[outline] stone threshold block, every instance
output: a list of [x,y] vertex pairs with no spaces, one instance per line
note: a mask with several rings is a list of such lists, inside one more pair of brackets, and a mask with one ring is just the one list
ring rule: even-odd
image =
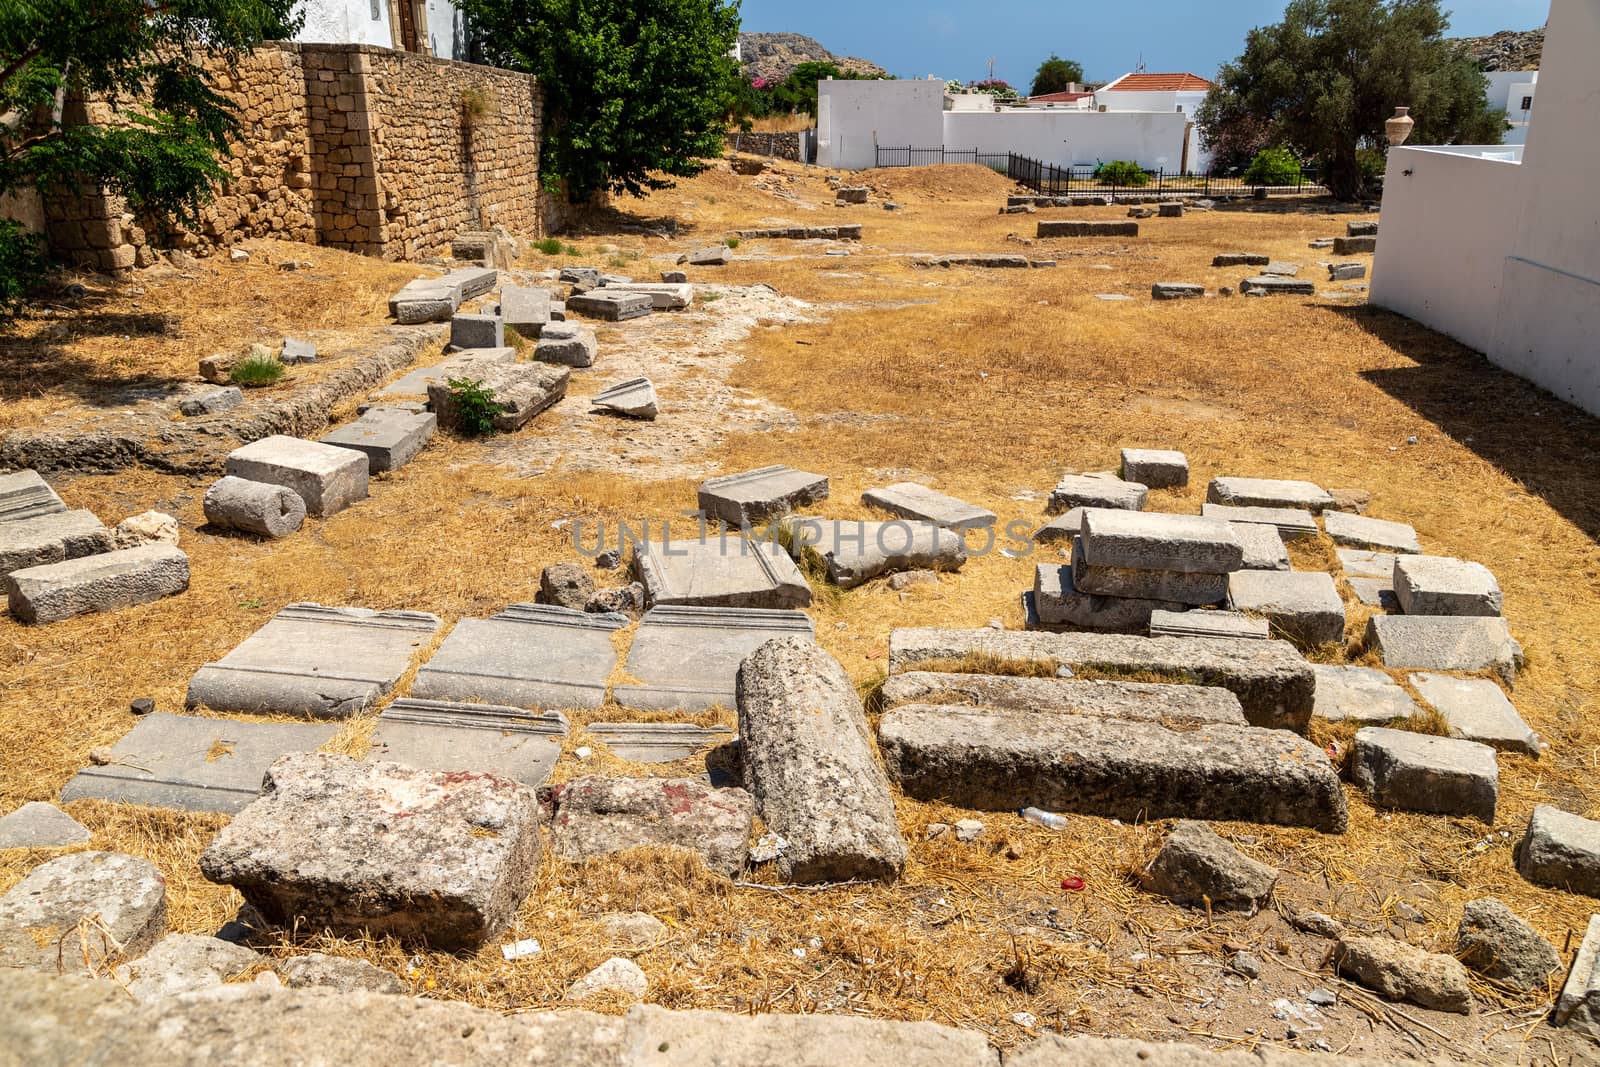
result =
[[973,254],[969,255],[945,255],[913,258],[912,263],[913,267],[922,268],[947,268],[965,266],[992,269],[1027,269],[1030,265],[1028,257],[1020,255],[998,254]]
[[441,620],[432,614],[298,603],[287,606],[221,660],[203,665],[189,682],[186,700],[187,707],[206,707],[215,711],[296,715],[338,720],[362,713],[389,692],[441,628]]
[[339,728],[333,724],[251,722],[154,712],[141,718],[111,749],[115,762],[84,767],[63,787],[62,802],[91,799],[189,811],[235,813],[254,800],[260,791],[264,773],[274,760],[287,753],[314,751],[332,738]]
[[1287,541],[1305,537],[1316,537],[1319,532],[1315,518],[1310,511],[1302,509],[1266,507],[1246,507],[1204,503],[1202,507],[1202,516],[1226,521],[1231,525],[1266,525],[1276,528],[1281,540]]
[[1511,636],[1504,618],[1376,615],[1369,619],[1366,640],[1367,647],[1377,649],[1385,667],[1437,671],[1466,671],[1495,670],[1508,686],[1512,686],[1524,658],[1522,648]]
[[430,383],[461,377],[477,378],[482,376],[483,366],[487,364],[502,364],[515,362],[516,352],[513,347],[487,349],[474,349],[458,353],[437,364],[416,368],[371,394],[372,400],[377,401],[406,397],[426,397]]
[[1122,236],[1135,237],[1139,235],[1139,222],[1075,220],[1040,220],[1037,225],[1036,238],[1055,238]]
[[637,377],[611,385],[594,396],[590,402],[596,407],[626,416],[653,421],[659,413],[659,403],[653,383],[646,377]]
[[[485,366],[480,379],[481,387],[489,392],[500,409],[493,417],[494,428],[499,432],[510,433],[519,430],[538,415],[563,399],[568,389],[570,372],[567,368],[538,363],[510,363]],[[456,429],[461,417],[458,401],[448,382],[431,381],[427,386],[429,405],[438,418],[439,425],[447,429]]]
[[1396,597],[1405,614],[1422,616],[1495,617],[1501,614],[1502,594],[1494,575],[1482,564],[1453,558],[1418,555],[1397,557],[1393,578]]
[[1237,571],[1228,577],[1228,604],[1233,610],[1251,613],[1266,619],[1274,632],[1282,635],[1303,649],[1342,642],[1345,624],[1344,605],[1330,574],[1316,572],[1270,571]]
[[607,287],[583,293],[575,293],[566,299],[567,312],[608,321],[623,321],[651,314],[654,304],[650,294],[622,292]]
[[1343,793],[1332,763],[1318,746],[1288,731],[1214,724],[1180,731],[1155,723],[1038,713],[1024,716],[990,709],[906,705],[884,713],[878,734],[889,772],[908,796],[980,810],[1007,811],[1029,806],[1128,820],[1149,820],[1173,817],[1231,820],[1309,827],[1329,833],[1343,833],[1348,819]]
[[401,469],[424,448],[437,429],[437,417],[431,413],[414,413],[382,407],[371,409],[353,422],[340,427],[323,436],[320,443],[362,452],[368,457],[369,475]]
[[896,628],[890,635],[889,668],[892,675],[931,662],[957,664],[972,657],[1052,663],[1072,669],[1117,674],[1148,674],[1193,684],[1218,686],[1234,693],[1252,726],[1304,731],[1310,719],[1316,680],[1309,663],[1287,642],[1274,640],[1199,638],[1154,638],[1101,634],[1059,634],[981,629]]
[[1498,770],[1493,747],[1473,742],[1425,735],[1381,727],[1364,727],[1356,732],[1350,760],[1353,781],[1370,794],[1374,806],[1440,814],[1473,816],[1493,826],[1498,793]]
[[1136,512],[1110,509],[1088,509],[1083,516],[1080,546],[1085,563],[1093,566],[1203,574],[1223,574],[1240,569],[1243,557],[1242,547],[1225,521],[1190,515]]
[[1527,881],[1600,898],[1600,823],[1562,810],[1546,803],[1535,807],[1516,856],[1518,870]]
[[[80,941],[76,928],[85,918],[96,917],[122,949],[121,959],[137,958],[150,949],[166,933],[167,913],[166,880],[156,866],[145,859],[115,852],[87,851],[62,856],[38,865],[0,898],[0,974],[13,967],[55,975],[59,967],[67,973],[84,973],[86,962],[95,974],[114,959],[107,943],[97,934]],[[31,1026],[47,1025],[36,1019]]]
[[1378,519],[1354,513],[1329,509],[1323,513],[1325,531],[1335,544],[1385,552],[1417,554],[1421,551],[1415,530],[1407,524]]
[[[1127,597],[1186,605],[1201,606],[1219,603],[1226,597],[1229,583],[1228,574],[1186,572],[1164,569],[1142,569],[1090,564],[1086,557],[1085,540],[1081,537],[1074,545],[1072,564],[1073,584],[1082,593],[1111,597]],[[1094,516],[1092,510],[1085,517],[1085,530]]]
[[1152,612],[1148,628],[1151,637],[1204,637],[1266,640],[1271,636],[1269,624],[1266,619],[1253,617],[1234,611],[1212,610],[1162,610]]
[[586,727],[589,735],[605,744],[616,757],[626,760],[649,763],[666,763],[688,758],[709,748],[732,741],[736,736],[732,731],[722,728],[708,728],[686,723],[664,722],[595,722]]
[[762,520],[793,512],[828,498],[829,484],[828,477],[780,465],[776,465],[709,479],[702,483],[698,492],[698,507],[709,518],[717,519],[733,527],[752,526]]
[[25,568],[55,563],[111,551],[113,547],[111,532],[89,511],[80,509],[52,513],[0,523],[0,577]]
[[554,853],[571,861],[583,861],[635,848],[666,846],[698,854],[708,869],[731,878],[738,875],[746,863],[754,809],[752,796],[741,788],[714,788],[697,779],[581,777],[540,791],[551,830]]
[[885,678],[880,692],[886,708],[909,703],[940,706],[973,706],[1020,713],[1049,712],[1148,722],[1182,722],[1248,726],[1237,697],[1227,690],[1208,686],[912,671]]
[[811,589],[796,565],[781,545],[768,541],[750,541],[736,534],[724,537],[709,534],[705,540],[668,542],[640,546],[636,552],[636,564],[649,606],[684,606],[783,609],[807,607],[811,602]]
[[1228,526],[1241,545],[1242,553],[1241,570],[1289,571],[1291,566],[1286,544],[1275,526],[1261,523],[1245,522],[1227,522]]
[[1417,673],[1409,676],[1410,682],[1425,701],[1442,714],[1450,726],[1451,736],[1490,745],[1498,750],[1539,758],[1542,748],[1539,738],[1523,719],[1498,685],[1492,681],[1480,678],[1459,678],[1441,674]]
[[1208,484],[1207,502],[1226,506],[1298,509],[1318,514],[1333,505],[1333,498],[1327,491],[1311,483],[1302,481],[1231,477],[1218,477]]
[[1244,279],[1240,282],[1239,291],[1243,294],[1249,296],[1292,295],[1315,295],[1315,283],[1311,281],[1272,275],[1262,275]]
[[734,707],[737,669],[744,658],[761,645],[775,638],[793,635],[814,636],[814,623],[801,611],[683,607],[656,607],[645,613],[634,636],[623,668],[626,675],[638,681],[614,685],[612,695],[617,704],[640,709],[697,711],[712,707]]
[[1189,479],[1189,465],[1186,455],[1182,451],[1166,450],[1123,448],[1120,452],[1122,478],[1127,481],[1143,484],[1152,489],[1186,487]]
[[65,620],[83,614],[112,611],[148,603],[184,592],[189,586],[190,573],[188,555],[169,543],[154,543],[113,551],[15,570],[4,578],[11,616],[28,624],[43,624]]
[[1403,688],[1384,672],[1370,667],[1339,665],[1312,664],[1316,677],[1316,688],[1313,715],[1327,721],[1353,721],[1369,724],[1383,724],[1398,719],[1409,719],[1420,710]]
[[230,452],[226,462],[226,474],[251,481],[280,485],[295,491],[304,500],[308,516],[329,517],[368,496],[369,462],[366,453],[283,435],[271,435]]
[[1052,491],[1046,505],[1046,514],[1056,515],[1076,507],[1120,509],[1138,511],[1144,508],[1149,489],[1140,483],[1128,482],[1110,475],[1064,475]]
[[400,697],[381,713],[373,732],[367,759],[391,762],[432,771],[455,772],[482,772],[498,775],[534,788],[545,783],[559,758],[568,730],[566,718],[558,712],[531,713],[525,709],[478,703],[460,703]]
[[993,526],[998,519],[995,513],[916,483],[903,482],[876,489],[871,489],[862,494],[862,503],[900,517],[924,521],[953,530],[977,529]]
[[542,856],[535,791],[498,775],[470,772],[434,772],[387,762],[359,762],[343,755],[297,754],[281,757],[266,771],[261,796],[234,817],[199,858],[201,871],[210,881],[235,887],[269,922],[358,936],[388,936],[446,951],[472,948],[497,936],[508,926],[536,876]]
[[1557,1025],[1573,1029],[1591,1038],[1600,1040],[1600,915],[1591,915],[1588,926],[1556,1004],[1552,1019]]
[[612,613],[585,613],[556,605],[514,604],[488,619],[461,619],[417,674],[409,695],[426,700],[489,704],[532,709],[597,708],[604,703],[607,681],[618,659],[611,635],[632,622],[625,616]]
[[806,547],[816,552],[824,563],[829,582],[848,590],[892,573],[914,570],[957,571],[966,563],[967,554],[962,532],[926,522],[899,519],[881,523],[791,516],[782,521],[793,532],[792,553]]
[[32,470],[24,470],[8,474],[0,474],[0,523],[37,517],[67,511],[66,505],[42,477]]
[[626,283],[607,283],[604,287],[604,291],[649,296],[654,310],[683,310],[692,304],[694,292],[691,284],[680,284],[640,282],[628,282]]
[[1153,615],[1160,610],[1183,611],[1186,605],[1176,601],[1149,599],[1125,596],[1107,596],[1082,592],[1075,585],[1072,566],[1057,564],[1040,564],[1036,567],[1034,589],[1024,596],[1028,630],[1067,627],[1113,633],[1142,633],[1149,629]]

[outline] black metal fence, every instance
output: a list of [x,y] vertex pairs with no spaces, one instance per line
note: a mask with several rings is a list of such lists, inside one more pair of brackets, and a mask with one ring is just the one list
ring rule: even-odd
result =
[[1097,165],[1062,166],[1010,153],[980,153],[975,150],[877,146],[876,165],[883,168],[966,162],[986,165],[1042,196],[1085,198],[1103,196],[1250,196],[1327,195],[1326,187],[1300,176],[1293,184],[1262,185],[1246,183],[1241,176],[1211,172],[1199,174],[1168,171],[1164,169],[1129,171],[1124,168],[1107,169]]
[[1001,173],[1007,173],[1010,156],[1006,153],[981,153],[974,149],[969,150],[951,149],[943,147],[929,148],[876,146],[876,166],[881,167],[898,167],[921,166],[951,163],[973,163],[987,166]]

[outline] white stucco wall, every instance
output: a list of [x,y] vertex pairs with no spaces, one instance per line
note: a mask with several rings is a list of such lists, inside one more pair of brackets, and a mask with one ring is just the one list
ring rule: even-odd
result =
[[355,43],[394,47],[387,0],[304,0],[299,10],[304,13],[304,24],[294,39],[304,43]]
[[819,165],[854,170],[876,166],[876,145],[926,148],[939,146],[943,139],[943,82],[932,80],[827,80],[818,82],[818,160]]
[[1134,160],[1150,170],[1160,166],[1175,172],[1181,164],[1187,119],[1175,113],[1105,112],[1040,109],[1011,109],[991,114],[945,113],[943,117],[943,142],[949,149],[977,149],[981,152],[1012,152],[1059,165],[1078,164],[1088,165],[1113,160]]
[[426,25],[430,50],[434,56],[445,59],[467,60],[464,31],[464,15],[448,0],[426,0],[425,7]]

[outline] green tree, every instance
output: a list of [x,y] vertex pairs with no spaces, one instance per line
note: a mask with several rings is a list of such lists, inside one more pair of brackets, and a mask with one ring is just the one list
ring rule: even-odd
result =
[[1332,194],[1342,199],[1355,199],[1363,190],[1363,173],[1357,151],[1384,146],[1384,123],[1398,105],[1409,105],[1417,122],[1410,141],[1421,144],[1500,143],[1505,127],[1504,115],[1487,105],[1484,76],[1470,57],[1443,36],[1449,23],[1437,0],[1290,0],[1281,23],[1251,30],[1242,56],[1224,66],[1196,117],[1206,146],[1229,145],[1231,127],[1265,131],[1258,143],[1232,147],[1233,154],[1271,144],[1286,147],[1302,159],[1315,160]]
[[1034,76],[1029,96],[1037,96],[1068,91],[1073,84],[1083,84],[1084,74],[1081,64],[1076,61],[1063,59],[1053,52],[1049,57],[1040,64]]
[[542,167],[548,179],[564,180],[570,201],[585,202],[601,190],[638,195],[673,184],[661,175],[687,177],[705,170],[704,158],[720,156],[734,62],[728,54],[738,37],[738,2],[698,0],[454,0],[482,34],[486,56],[499,65],[531,72],[539,78],[545,101]]

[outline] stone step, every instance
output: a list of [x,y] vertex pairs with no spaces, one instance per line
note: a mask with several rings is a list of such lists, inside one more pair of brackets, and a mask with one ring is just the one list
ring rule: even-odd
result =
[[1328,721],[1353,721],[1369,724],[1384,724],[1396,719],[1408,719],[1421,711],[1409,695],[1385,672],[1369,667],[1342,665],[1312,664],[1317,679],[1313,715]]
[[1270,625],[1266,619],[1252,617],[1239,612],[1215,610],[1158,610],[1153,612],[1149,624],[1149,635],[1153,637],[1200,637],[1252,639],[1263,640],[1271,638]]
[[[1072,573],[1074,586],[1083,593],[1109,597],[1128,597],[1187,605],[1201,606],[1219,603],[1226,597],[1229,583],[1228,574],[1189,572],[1165,569],[1144,569],[1090,564],[1087,560],[1084,539],[1080,537],[1073,548]],[[1092,509],[1085,515],[1085,530],[1096,514]]]
[[631,723],[627,722],[595,722],[585,728],[591,736],[605,744],[619,758],[638,762],[665,763],[687,758],[711,746],[727,743],[736,737],[733,731],[721,727],[708,728],[686,723],[662,722]]
[[1487,744],[1501,751],[1513,752],[1539,759],[1542,749],[1539,738],[1523,719],[1498,685],[1490,680],[1478,678],[1459,678],[1441,674],[1417,673],[1409,676],[1409,681],[1426,702],[1442,714],[1451,727],[1451,736]]
[[1218,519],[1234,525],[1253,524],[1269,525],[1276,528],[1281,539],[1286,541],[1304,537],[1316,537],[1319,532],[1314,515],[1306,509],[1224,505],[1206,502],[1202,507],[1202,516]]
[[406,464],[424,448],[437,429],[437,417],[431,413],[413,413],[380,407],[371,409],[355,421],[335,429],[321,438],[321,443],[360,451],[368,457],[369,474],[398,470]]
[[1109,596],[1083,592],[1076,587],[1071,565],[1040,564],[1036,566],[1034,590],[1024,594],[1024,608],[1028,630],[1067,627],[1111,633],[1144,633],[1149,629],[1152,617],[1158,610],[1181,611],[1187,606],[1179,602],[1124,596]]
[[23,622],[33,624],[57,622],[84,614],[112,611],[152,602],[184,592],[189,586],[190,572],[188,556],[174,545],[166,543],[150,544],[19,569],[4,577],[10,615]]
[[1303,649],[1342,642],[1345,624],[1344,604],[1330,574],[1319,572],[1241,570],[1228,577],[1228,602],[1230,608],[1259,616],[1267,620],[1274,632],[1287,638]]
[[1397,557],[1393,579],[1396,598],[1405,614],[1421,616],[1500,616],[1502,607],[1502,593],[1494,576],[1484,565],[1454,558],[1416,555]]
[[1407,524],[1378,519],[1358,514],[1330,509],[1324,512],[1324,530],[1335,544],[1395,553],[1420,553],[1421,549],[1415,530]]

